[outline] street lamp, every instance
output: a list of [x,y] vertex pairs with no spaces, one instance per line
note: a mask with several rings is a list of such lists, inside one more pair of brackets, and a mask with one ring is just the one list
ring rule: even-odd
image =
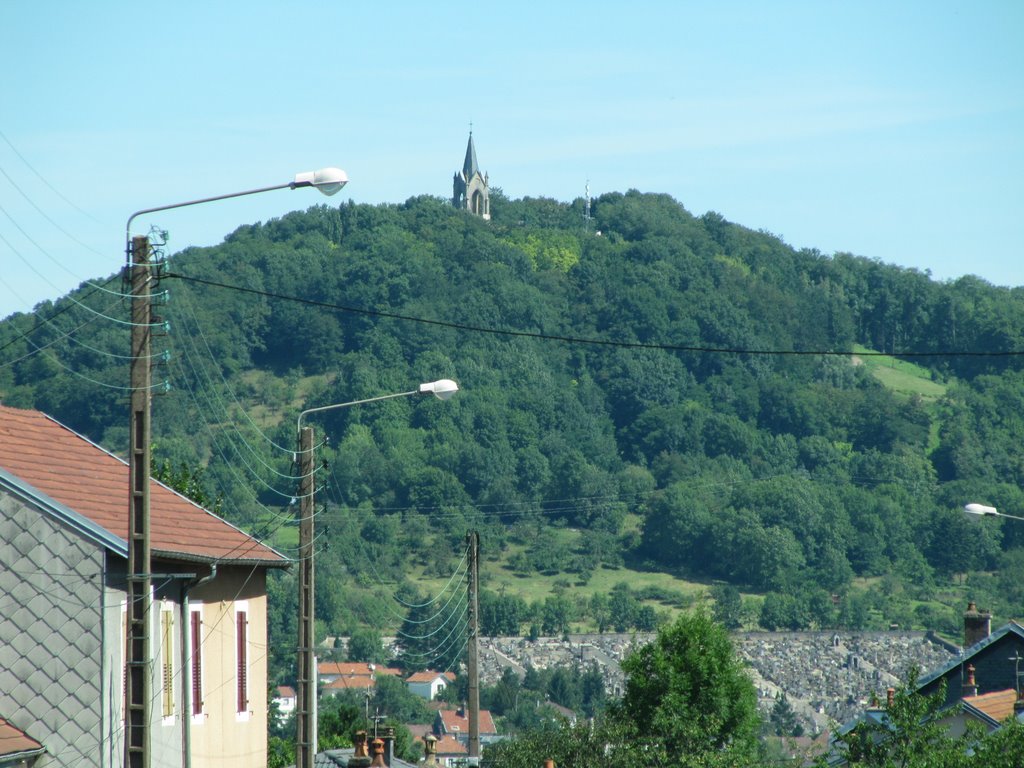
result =
[[1020,517],[1000,512],[994,507],[975,503],[968,503],[963,508],[965,513],[972,516],[991,517],[1000,517],[1024,521],[1024,517]]
[[288,188],[293,189],[311,187],[317,189],[327,196],[334,195],[348,183],[347,173],[341,169],[333,167],[329,167],[315,171],[298,173],[291,182],[183,202],[143,209],[134,213],[129,217],[126,228],[126,236],[130,241],[130,229],[133,219],[140,215],[227,199],[251,195]]
[[[151,762],[150,741],[151,688],[149,620],[151,604],[150,488],[151,390],[150,350],[152,329],[155,325],[151,310],[151,270],[149,237],[143,236],[131,237],[131,224],[135,218],[145,214],[287,188],[313,187],[330,196],[338,191],[349,181],[345,172],[336,168],[326,168],[318,171],[299,173],[288,183],[144,209],[135,212],[128,218],[126,226],[126,268],[131,288],[131,318],[129,500],[126,652],[125,656],[124,745],[124,764],[126,768],[149,768]],[[188,720],[182,725],[186,733],[183,748],[187,751]]]
[[296,422],[299,447],[300,478],[299,499],[299,579],[296,732],[296,768],[313,768],[317,745],[316,728],[316,698],[314,608],[314,490],[313,429],[302,425],[303,418],[310,414],[401,397],[432,394],[443,401],[451,398],[459,389],[455,381],[448,378],[421,384],[418,389],[307,409],[300,412]]

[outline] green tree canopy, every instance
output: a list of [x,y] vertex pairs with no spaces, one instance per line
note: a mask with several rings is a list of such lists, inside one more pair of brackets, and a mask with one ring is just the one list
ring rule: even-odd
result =
[[755,689],[747,672],[735,654],[725,629],[702,611],[682,615],[672,624],[660,630],[653,642],[632,652],[621,664],[627,678],[624,696],[614,710],[620,719],[629,726],[632,741],[652,741],[652,748],[663,753],[673,762],[682,763],[712,753],[726,753],[742,760],[756,755],[760,720]]

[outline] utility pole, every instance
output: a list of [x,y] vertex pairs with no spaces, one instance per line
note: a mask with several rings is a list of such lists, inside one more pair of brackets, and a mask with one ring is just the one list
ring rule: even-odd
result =
[[478,652],[479,624],[478,598],[479,584],[479,534],[475,530],[467,534],[469,570],[468,597],[468,625],[469,629],[467,665],[468,683],[469,760],[471,764],[478,765],[480,756],[479,716],[480,709]]
[[302,427],[299,433],[300,492],[299,505],[299,573],[297,698],[296,721],[296,768],[313,768],[316,751],[316,696],[314,606],[314,475],[313,432],[312,427]]
[[[126,223],[126,271],[131,287],[131,319],[129,499],[126,654],[125,658],[124,739],[124,768],[151,768],[151,738],[150,721],[151,705],[150,638],[148,626],[151,602],[150,476],[151,402],[150,338],[154,319],[151,315],[151,270],[149,237],[130,235],[132,222],[141,215],[282,189],[316,188],[326,195],[333,195],[347,184],[348,177],[340,168],[326,168],[297,174],[292,182],[143,209],[131,214]],[[312,627],[312,597],[310,593],[309,622]],[[310,550],[309,562],[311,591],[312,559]],[[315,749],[315,720],[311,739]]]
[[151,677],[148,666],[150,657],[149,621],[151,600],[150,483],[150,443],[151,379],[150,356],[152,323],[150,245],[148,236],[133,237],[127,256],[131,290],[130,439],[129,462],[130,509],[127,541],[128,547],[126,654],[124,717],[124,768],[151,768],[150,739]]

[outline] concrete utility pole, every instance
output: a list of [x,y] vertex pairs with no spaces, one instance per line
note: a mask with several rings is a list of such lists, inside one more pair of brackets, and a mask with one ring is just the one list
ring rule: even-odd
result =
[[151,285],[150,244],[147,236],[133,237],[127,256],[131,287],[130,446],[129,459],[130,511],[127,541],[128,545],[126,665],[124,712],[124,764],[126,768],[151,768],[150,737],[151,682],[148,667],[150,656],[149,622],[151,599],[150,514],[150,433],[151,377],[150,358],[152,321],[151,312]]
[[[143,209],[131,214],[126,223],[126,271],[130,278],[132,319],[130,379],[131,394],[130,417],[128,563],[126,651],[125,656],[124,745],[124,768],[151,768],[151,745],[150,716],[151,708],[150,639],[148,625],[151,604],[150,513],[151,333],[156,318],[152,318],[150,245],[147,236],[130,236],[132,221],[142,215],[282,189],[315,188],[329,196],[343,188],[348,180],[347,174],[337,167],[296,174],[292,182]],[[183,758],[187,763],[191,755],[185,754]]]
[[316,676],[314,610],[314,523],[315,507],[314,448],[312,427],[302,428],[302,419],[311,414],[401,397],[432,394],[442,400],[447,400],[458,391],[457,382],[446,379],[424,383],[416,390],[309,408],[300,412],[296,421],[299,449],[300,479],[299,574],[297,702],[296,717],[296,768],[313,768],[317,747]]
[[313,768],[316,751],[316,697],[314,603],[314,473],[313,429],[309,427],[300,428],[299,462],[300,466],[299,540],[298,658],[296,723],[297,729],[296,752],[296,768]]
[[479,578],[479,534],[475,530],[467,534],[469,570],[468,597],[468,625],[469,629],[467,665],[468,687],[469,756],[471,764],[479,764],[480,752],[479,719],[480,706],[479,693],[479,672],[478,655],[479,621],[478,600]]

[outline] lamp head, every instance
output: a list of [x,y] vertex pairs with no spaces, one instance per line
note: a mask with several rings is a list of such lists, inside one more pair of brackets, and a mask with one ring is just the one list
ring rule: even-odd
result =
[[964,506],[964,512],[971,515],[984,516],[996,516],[999,514],[996,508],[978,503],[969,503]]
[[296,174],[294,182],[290,185],[292,189],[303,187],[314,187],[327,196],[333,195],[345,186],[348,181],[347,173],[341,169],[333,167],[329,167],[315,171]]
[[460,389],[455,381],[448,379],[444,379],[436,381],[420,384],[419,394],[433,394],[438,398],[442,400],[448,400]]

